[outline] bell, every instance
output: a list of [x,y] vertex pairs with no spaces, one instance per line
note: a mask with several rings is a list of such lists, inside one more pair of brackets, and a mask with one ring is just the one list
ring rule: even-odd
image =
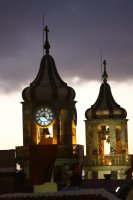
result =
[[45,136],[47,139],[50,135],[50,133],[48,128],[43,128],[42,136]]
[[102,140],[106,140],[106,134],[104,133],[102,133]]

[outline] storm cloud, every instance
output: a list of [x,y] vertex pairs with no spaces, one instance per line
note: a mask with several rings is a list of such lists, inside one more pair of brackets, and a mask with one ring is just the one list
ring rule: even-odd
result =
[[29,83],[33,81],[38,71],[42,54],[43,38],[42,15],[44,15],[45,23],[49,28],[49,41],[51,46],[50,53],[54,58],[59,73],[65,82],[66,81],[75,77],[79,77],[81,82],[101,79],[100,78],[101,66],[101,58],[106,59],[107,61],[107,69],[110,79],[116,81],[130,81],[133,77],[133,6],[133,0],[92,0],[28,0],[1,0],[0,3],[0,91],[7,92],[12,92],[24,87]]

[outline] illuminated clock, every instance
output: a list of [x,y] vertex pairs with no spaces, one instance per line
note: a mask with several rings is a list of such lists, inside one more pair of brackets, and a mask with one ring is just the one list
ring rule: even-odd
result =
[[36,124],[42,127],[47,127],[51,125],[54,121],[54,114],[51,108],[42,106],[43,107],[38,108],[35,113],[34,119]]

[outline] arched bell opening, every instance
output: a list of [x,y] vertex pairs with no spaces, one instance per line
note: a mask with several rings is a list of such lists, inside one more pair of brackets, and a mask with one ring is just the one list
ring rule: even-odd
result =
[[116,154],[121,154],[122,152],[122,141],[121,132],[122,130],[120,126],[116,126],[115,133],[116,131]]
[[60,116],[59,114],[60,118],[59,116],[60,122],[60,142],[61,144],[65,144],[66,142],[67,131],[67,127],[68,113],[66,109],[62,109],[60,112]]
[[67,144],[68,142],[68,132],[72,131],[71,132],[71,135],[72,139],[71,137],[72,144],[76,144],[76,128],[75,115],[72,116],[72,119],[69,115],[67,110],[65,109],[61,109],[59,116],[60,122],[59,121],[60,125],[60,143],[63,144]]
[[56,124],[56,122],[53,123],[53,124],[47,127],[43,128],[44,127],[39,127],[38,125],[37,129],[38,137],[37,144],[40,145],[56,144],[57,144],[57,137],[56,130],[54,128]]
[[76,126],[74,118],[72,121],[72,144],[76,144]]
[[98,139],[98,154],[101,155],[110,154],[110,135],[109,126],[105,124],[101,124],[97,127]]

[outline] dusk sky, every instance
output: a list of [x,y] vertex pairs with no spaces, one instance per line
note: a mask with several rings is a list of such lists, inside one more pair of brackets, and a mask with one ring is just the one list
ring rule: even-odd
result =
[[114,98],[119,105],[127,110],[129,122],[129,137],[130,153],[133,153],[132,140],[133,142],[133,94],[132,90],[133,86],[133,0],[0,0],[0,113],[1,111],[0,120],[1,125],[0,128],[0,149],[14,148],[16,146],[22,145],[22,121],[21,116],[22,114],[20,101],[22,102],[21,91],[33,81],[39,69],[40,61],[43,54],[43,14],[44,16],[44,25],[48,25],[49,29],[50,54],[53,56],[59,73],[63,80],[70,86],[74,88],[77,94],[75,99],[77,102],[78,117],[80,129],[77,127],[77,133],[79,138],[85,137],[85,127],[84,122],[85,118],[84,114],[85,110],[95,103],[98,95],[101,82],[101,59],[106,59],[107,63],[107,72],[109,76],[108,81],[111,87]]

